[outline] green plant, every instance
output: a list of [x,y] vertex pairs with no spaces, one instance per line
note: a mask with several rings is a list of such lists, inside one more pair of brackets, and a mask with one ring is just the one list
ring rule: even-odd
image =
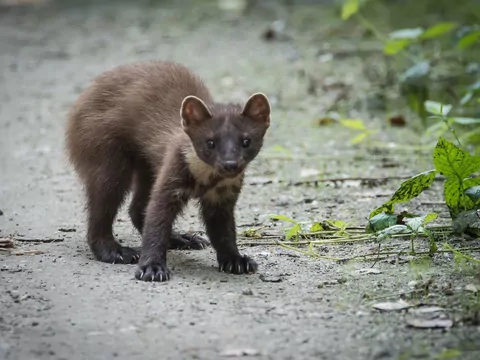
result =
[[[341,17],[344,21],[355,18],[382,43],[384,56],[396,59],[394,69],[401,94],[411,109],[418,114],[424,129],[430,128],[426,134],[432,134],[438,139],[438,133],[445,130],[444,124],[430,126],[427,106],[429,98],[436,97],[445,102],[453,102],[461,115],[455,118],[450,126],[454,125],[464,135],[461,135],[464,144],[480,145],[480,128],[476,119],[472,122],[472,117],[464,116],[480,114],[480,85],[478,65],[478,58],[480,51],[480,27],[476,25],[461,24],[457,21],[446,21],[437,23],[425,28],[420,26],[409,28],[400,29],[384,34],[365,16],[379,0],[344,0],[341,12]],[[472,84],[471,80],[472,76],[477,78]]]
[[407,202],[416,197],[429,187],[437,175],[442,174],[446,179],[444,183],[444,198],[452,219],[454,229],[459,233],[465,232],[477,221],[476,217],[480,208],[480,177],[475,177],[474,174],[480,171],[480,156],[475,156],[470,154],[465,150],[443,138],[441,138],[438,142],[433,152],[433,161],[435,169],[419,174],[403,182],[400,187],[390,199],[378,208],[371,212],[370,219],[374,218],[382,213],[387,214],[394,214],[394,204]]

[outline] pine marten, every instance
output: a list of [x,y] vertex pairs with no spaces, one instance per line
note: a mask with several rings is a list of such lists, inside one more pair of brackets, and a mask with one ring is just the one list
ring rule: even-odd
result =
[[[172,274],[167,265],[166,253],[169,248],[183,248],[202,249],[210,243],[216,251],[220,271],[237,274],[257,272],[257,263],[250,258],[241,255],[237,247],[234,209],[243,184],[245,169],[261,150],[265,134],[270,124],[270,106],[268,98],[262,92],[251,95],[244,105],[216,103],[200,78],[183,65],[161,61],[144,61],[120,66],[100,74],[80,96],[70,111],[66,131],[66,149],[70,160],[84,187],[88,217],[87,242],[96,260],[112,263],[138,263],[134,278],[146,281],[168,281]],[[118,210],[131,189],[133,193],[129,209],[129,216],[134,226],[142,235],[142,250],[121,246],[113,237],[112,226]],[[209,241],[191,233],[172,230],[173,223],[191,198],[198,199],[200,213]]]

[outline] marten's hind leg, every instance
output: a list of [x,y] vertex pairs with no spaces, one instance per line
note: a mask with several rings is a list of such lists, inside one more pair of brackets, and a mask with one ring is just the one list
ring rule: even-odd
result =
[[112,263],[124,263],[133,264],[138,262],[140,255],[138,250],[120,245],[114,238],[113,233],[113,222],[118,210],[122,203],[130,187],[133,171],[133,169],[127,161],[123,159],[114,159],[110,158],[94,169],[90,168],[89,175],[86,182],[88,221],[88,233],[87,238],[89,246],[96,259],[103,262]]

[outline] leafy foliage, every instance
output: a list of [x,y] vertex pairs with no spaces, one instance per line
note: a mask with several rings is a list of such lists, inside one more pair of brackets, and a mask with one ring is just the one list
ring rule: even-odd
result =
[[[425,135],[434,136],[436,140],[454,125],[465,145],[472,144],[480,148],[480,119],[475,118],[480,110],[480,89],[478,57],[480,53],[480,27],[476,24],[465,24],[460,21],[447,21],[429,25],[398,29],[385,35],[372,23],[366,18],[373,6],[380,1],[344,0],[342,8],[342,19],[356,18],[371,33],[383,44],[383,52],[387,58],[395,58],[394,62],[388,60],[389,64],[402,67],[396,69],[398,84],[402,95],[411,109],[419,116],[423,128],[428,129]],[[455,103],[451,105],[441,113],[432,108],[436,103],[428,101],[433,93]],[[448,119],[448,124],[434,123],[431,127],[428,120],[429,113],[439,116],[447,116],[454,106],[459,114]],[[362,132],[352,142],[357,143],[366,139],[371,133]],[[466,84],[473,76],[478,76],[472,85]]]
[[434,151],[433,160],[436,170],[447,177],[444,188],[444,195],[446,203],[449,208],[452,218],[455,219],[460,212],[472,209],[474,205],[472,200],[464,193],[469,186],[466,185],[478,180],[480,184],[480,179],[473,180],[467,177],[480,170],[480,157],[471,155],[467,152],[444,139],[440,139]]
[[394,204],[406,202],[416,197],[424,190],[429,187],[434,180],[437,173],[437,170],[431,170],[419,174],[403,182],[400,187],[388,201],[378,208],[371,212],[370,217],[371,218],[380,213],[384,211],[389,214],[392,214],[394,211]]
[[[441,138],[434,149],[433,158],[435,169],[417,175],[403,182],[400,187],[390,199],[370,214],[369,229],[373,231],[380,231],[381,236],[387,236],[392,232],[402,231],[397,225],[407,226],[412,230],[417,231],[420,227],[418,220],[406,219],[403,223],[394,212],[394,204],[408,201],[416,197],[429,187],[439,172],[447,178],[444,184],[444,197],[457,232],[463,232],[470,228],[472,224],[477,222],[477,209],[480,209],[480,177],[470,177],[475,173],[480,171],[480,156],[473,156],[463,149],[446,140]],[[445,112],[443,107],[431,106],[439,113],[448,114],[448,108]],[[427,222],[435,219],[431,214],[423,220]],[[457,218],[461,219],[456,222]]]

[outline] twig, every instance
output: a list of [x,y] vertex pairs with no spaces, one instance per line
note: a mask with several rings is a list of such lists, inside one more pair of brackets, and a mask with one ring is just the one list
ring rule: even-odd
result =
[[14,243],[12,239],[6,238],[1,238],[0,241],[0,248],[12,248],[14,247]]
[[343,259],[339,258],[326,256],[323,256],[313,252],[304,251],[285,244],[280,242],[277,244],[287,249],[302,253],[303,254],[305,255],[314,257],[329,260],[340,261]]
[[26,251],[12,253],[12,255],[20,256],[25,255],[30,255],[28,254],[35,255],[43,254],[46,252],[39,250],[24,250]]
[[446,249],[452,252],[456,255],[464,258],[470,261],[480,263],[480,260],[461,253],[462,249],[455,249],[450,246],[450,245],[445,243],[444,246]]
[[24,242],[36,242],[47,243],[58,242],[62,242],[65,240],[62,238],[23,238],[15,237],[14,239],[15,241]]
[[446,205],[445,201],[424,201],[419,204],[424,205],[442,205],[446,206]]
[[[364,258],[374,256],[379,256],[396,255],[400,255],[405,252],[381,252],[379,253],[375,253],[359,255],[348,258],[343,258],[342,261],[346,261]],[[480,250],[480,245],[479,247],[463,248],[449,250],[451,249],[444,249],[438,250],[434,253],[451,253],[463,251],[476,251]],[[415,255],[431,255],[430,251],[423,251],[419,252],[417,251],[416,250]],[[471,258],[472,261],[478,261],[477,259]]]
[[374,178],[357,177],[335,178],[326,178],[306,180],[292,182],[291,185],[296,186],[304,184],[312,183],[327,182],[340,182],[351,181],[374,182],[386,182],[392,180],[404,180],[412,178],[415,175],[406,175],[404,176],[394,176]]

